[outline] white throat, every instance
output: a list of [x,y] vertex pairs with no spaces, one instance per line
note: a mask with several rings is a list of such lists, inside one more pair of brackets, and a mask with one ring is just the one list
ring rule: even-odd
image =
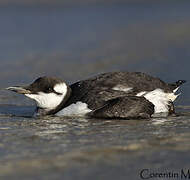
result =
[[39,92],[36,94],[24,94],[28,97],[35,100],[35,101],[37,105],[37,107],[44,109],[49,110],[55,109],[63,100],[65,97],[67,93],[67,85],[65,83],[62,83],[55,85],[54,90],[56,93],[53,92],[49,93]]

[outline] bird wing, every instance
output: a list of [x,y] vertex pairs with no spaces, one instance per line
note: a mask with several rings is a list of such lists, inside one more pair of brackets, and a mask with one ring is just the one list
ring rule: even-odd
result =
[[105,105],[104,106],[89,113],[89,116],[97,118],[109,118],[114,119],[112,118],[129,119],[147,119],[151,117],[151,116],[154,112],[154,105],[143,97],[130,96],[126,96],[124,97],[120,97],[107,101]]

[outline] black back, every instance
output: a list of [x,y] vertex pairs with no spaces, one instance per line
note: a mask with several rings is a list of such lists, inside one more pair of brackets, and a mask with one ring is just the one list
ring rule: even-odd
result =
[[[90,78],[86,80],[80,81],[69,86],[72,90],[72,95],[69,100],[65,105],[66,106],[67,106],[78,101],[81,101],[88,104],[90,109],[95,109],[104,105],[105,105],[105,102],[114,98],[125,96],[134,96],[138,93],[144,91],[150,91],[154,90],[158,88],[162,89],[166,92],[172,92],[174,88],[171,85],[164,82],[158,78],[153,77],[141,72],[113,72],[109,73],[106,73]],[[134,88],[129,92],[125,93],[127,92],[113,90],[113,88],[118,85],[121,85],[125,87]]]

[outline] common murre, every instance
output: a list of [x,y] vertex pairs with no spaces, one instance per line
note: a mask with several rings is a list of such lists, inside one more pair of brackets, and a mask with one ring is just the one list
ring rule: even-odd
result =
[[62,80],[54,77],[41,77],[35,80],[32,84],[25,86],[14,86],[6,88],[7,89],[24,95],[34,100],[35,100],[37,106],[35,114],[40,116],[45,115],[72,116],[72,115],[83,116],[87,116],[99,118],[122,118],[126,119],[137,118],[149,118],[154,114],[164,113],[166,115],[171,114],[175,112],[173,103],[178,96],[175,94],[179,87],[187,81],[181,80],[174,83],[170,84],[164,82],[158,78],[153,77],[144,73],[138,72],[109,72],[111,73],[106,73],[84,80],[75,83],[69,86]]

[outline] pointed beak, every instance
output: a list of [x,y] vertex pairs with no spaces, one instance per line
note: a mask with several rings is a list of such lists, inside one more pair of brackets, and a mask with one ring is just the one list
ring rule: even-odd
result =
[[21,94],[31,94],[31,91],[27,89],[25,88],[27,87],[15,86],[11,86],[13,87],[9,87],[5,89],[8,90]]

